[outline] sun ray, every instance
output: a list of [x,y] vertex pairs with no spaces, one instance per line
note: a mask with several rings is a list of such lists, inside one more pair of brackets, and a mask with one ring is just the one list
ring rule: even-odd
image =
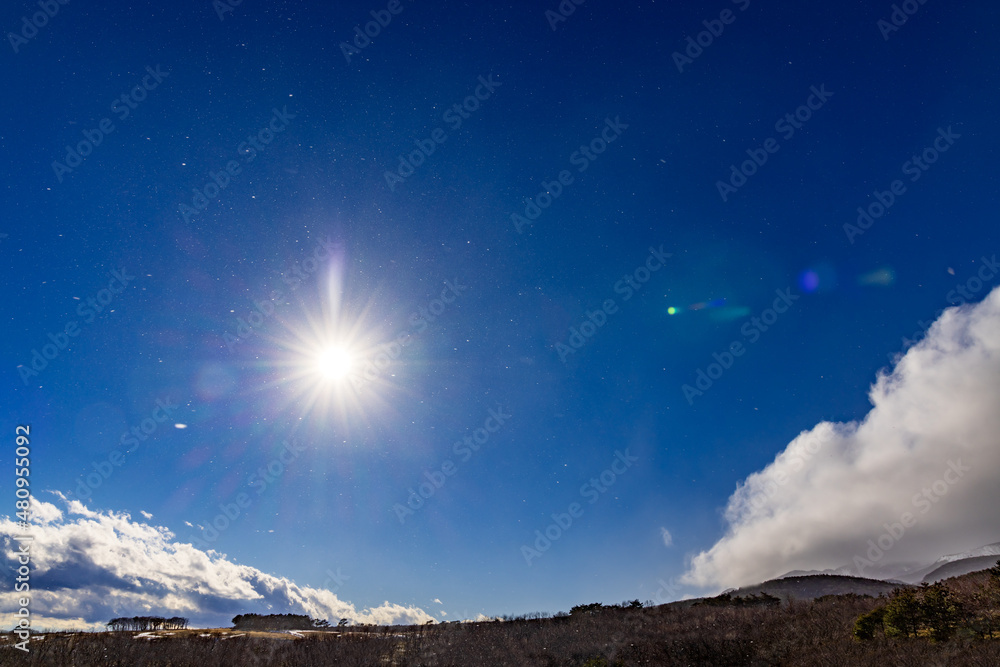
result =
[[391,418],[395,398],[405,391],[400,380],[407,366],[398,343],[394,343],[388,332],[373,323],[379,318],[371,317],[375,301],[371,298],[362,308],[352,308],[343,300],[345,285],[336,268],[331,266],[331,274],[320,289],[327,289],[325,297],[309,303],[305,294],[298,294],[298,311],[286,306],[271,333],[262,337],[267,343],[267,350],[261,350],[258,366],[265,380],[258,390],[274,394],[277,400],[274,406],[279,412],[295,411],[299,420],[308,419],[317,428],[335,426],[340,435],[347,435]]

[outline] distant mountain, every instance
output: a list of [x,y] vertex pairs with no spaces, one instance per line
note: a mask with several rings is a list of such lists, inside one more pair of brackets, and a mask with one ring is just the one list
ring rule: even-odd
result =
[[[744,597],[766,593],[787,602],[792,599],[802,601],[812,600],[827,595],[840,595],[849,594],[877,596],[882,593],[887,594],[897,587],[907,585],[896,582],[888,582],[880,580],[832,574],[810,574],[803,576],[785,577],[750,586],[724,591],[733,597]],[[677,608],[687,608],[708,598],[693,598],[671,603],[667,606]]]
[[811,575],[787,577],[768,581],[763,583],[734,590],[730,595],[742,597],[764,593],[781,598],[784,602],[790,599],[801,600],[810,600],[827,595],[841,595],[850,593],[875,597],[883,593],[887,594],[900,584],[881,580],[833,574],[811,574]]
[[[876,564],[866,568],[863,577],[885,581],[901,583],[909,583],[914,572],[925,570],[929,567],[927,563],[893,563],[891,564]],[[833,575],[849,577],[855,577],[856,568],[845,566],[836,569],[816,570],[794,570],[782,575],[777,579],[818,575]]]
[[[925,582],[933,583],[942,579],[992,567],[1000,558],[1000,541],[964,552],[942,556],[932,563],[905,563],[877,564],[866,569],[865,575],[884,581],[917,584]],[[817,575],[836,575],[851,576],[852,570],[848,565],[840,568],[817,571],[794,570],[783,575],[778,579]]]
[[[758,584],[724,591],[733,597],[744,597],[766,593],[785,602],[791,599],[800,600],[811,600],[827,595],[838,595],[851,594],[876,596],[902,586],[914,586],[925,582],[930,583],[987,569],[995,565],[1000,558],[1000,541],[968,551],[944,556],[929,564],[911,563],[899,563],[873,566],[866,573],[871,577],[860,577],[852,576],[848,567],[818,571],[791,571],[775,579]],[[708,598],[691,598],[670,603],[668,607],[687,608]]]
[[978,556],[964,559],[942,565],[925,576],[922,581],[929,583],[934,583],[941,580],[987,569],[997,564],[998,556]]

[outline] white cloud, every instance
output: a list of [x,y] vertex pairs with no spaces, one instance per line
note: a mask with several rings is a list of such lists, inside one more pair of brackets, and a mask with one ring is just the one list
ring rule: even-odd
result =
[[[1000,504],[1000,487],[996,480],[1000,457],[1000,288],[995,289],[978,305],[947,309],[919,343],[907,351],[890,371],[880,373],[869,394],[873,407],[862,421],[842,424],[823,423],[799,435],[765,469],[749,476],[730,498],[725,513],[729,530],[714,546],[694,557],[683,583],[716,589],[755,583],[795,570],[851,567],[851,573],[874,577],[885,565],[926,562],[939,556],[1000,540],[996,509]],[[856,556],[875,564],[869,570]]]
[[[327,590],[300,586],[286,578],[273,576],[251,567],[235,563],[215,551],[204,552],[189,544],[176,542],[168,529],[134,521],[128,513],[94,512],[76,500],[70,501],[56,493],[67,507],[65,514],[52,504],[34,499],[35,513],[27,532],[8,517],[0,517],[0,541],[3,545],[5,567],[0,568],[0,608],[11,611],[19,594],[13,591],[18,544],[12,537],[27,533],[34,538],[31,543],[33,623],[34,627],[99,629],[112,617],[126,615],[188,616],[193,626],[228,626],[236,613],[301,613],[335,622],[346,617],[357,623],[422,623],[433,618],[422,609],[385,602],[379,606],[359,610]],[[12,613],[0,614],[0,624],[10,628],[16,620]]]
[[[101,516],[99,513],[92,511],[81,502],[77,500],[68,501],[68,514],[80,515],[89,518],[97,518]],[[60,492],[58,497],[63,498],[62,494]]]
[[32,520],[41,524],[45,525],[62,518],[62,512],[53,504],[38,500],[37,498],[31,497],[30,510],[30,516]]
[[670,547],[673,543],[673,539],[671,533],[664,527],[660,528],[661,533],[661,537],[663,542],[666,547]]
[[438,605],[444,604],[440,601],[441,600],[436,598],[432,601],[435,603],[440,604]]
[[146,519],[149,520],[153,518],[153,514],[140,510],[140,514]]

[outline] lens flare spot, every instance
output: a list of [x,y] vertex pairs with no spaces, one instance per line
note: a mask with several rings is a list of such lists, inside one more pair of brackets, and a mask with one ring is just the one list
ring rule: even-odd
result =
[[802,273],[799,278],[800,286],[804,292],[809,293],[815,292],[819,286],[820,280],[818,273],[812,270],[807,270]]
[[860,276],[858,280],[859,284],[873,286],[891,286],[895,281],[896,275],[893,269],[885,267]]
[[727,306],[711,312],[711,320],[719,322],[725,322],[743,318],[750,315],[751,310],[747,307]]
[[806,293],[827,293],[837,289],[838,281],[837,273],[832,264],[827,261],[821,261],[811,266],[804,270],[799,274],[798,281],[800,289]]

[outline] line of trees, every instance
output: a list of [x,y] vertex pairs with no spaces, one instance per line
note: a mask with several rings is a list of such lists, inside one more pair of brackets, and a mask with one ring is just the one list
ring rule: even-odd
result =
[[570,613],[571,616],[578,615],[590,615],[603,612],[627,609],[642,609],[644,605],[638,599],[630,601],[624,601],[619,604],[613,604],[607,605],[600,603],[596,603],[577,605],[571,608]]
[[240,630],[303,630],[324,629],[330,626],[327,620],[314,619],[307,615],[285,614],[275,614],[263,615],[250,613],[235,616],[232,620],[235,629]]
[[748,607],[775,607],[781,605],[781,599],[764,592],[757,595],[753,594],[733,597],[728,593],[724,593],[715,597],[705,599],[695,603],[693,606]]
[[184,629],[188,626],[189,619],[182,617],[176,617],[168,618],[157,616],[136,616],[132,617],[123,617],[111,619],[105,626],[112,631],[130,631],[134,630],[145,631],[167,629]]

